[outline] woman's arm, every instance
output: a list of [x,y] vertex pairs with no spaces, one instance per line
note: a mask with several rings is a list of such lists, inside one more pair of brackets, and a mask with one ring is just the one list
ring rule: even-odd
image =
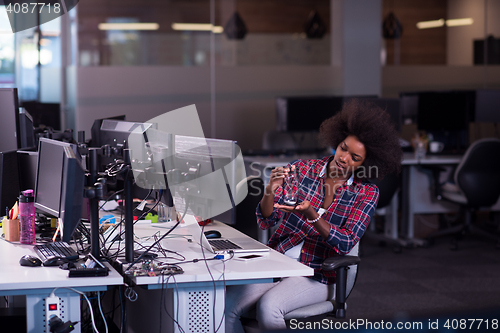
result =
[[[324,218],[333,219],[334,215],[332,211],[324,213],[321,218],[309,201],[304,201],[294,208],[292,207],[275,204],[274,207],[287,212],[295,210],[301,212],[304,217],[330,246],[339,254],[347,254],[363,235],[374,213],[379,195],[377,186],[369,185],[357,195],[356,201],[351,207],[349,216],[346,217],[342,227],[336,226]],[[332,210],[337,207],[332,206]]]

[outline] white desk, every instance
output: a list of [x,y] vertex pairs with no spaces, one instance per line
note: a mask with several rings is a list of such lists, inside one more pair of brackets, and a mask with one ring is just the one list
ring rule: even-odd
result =
[[[139,296],[138,302],[128,304],[129,320],[129,332],[146,332],[158,330],[159,320],[161,293],[158,289],[168,289],[167,294],[169,314],[178,314],[178,322],[185,332],[197,332],[196,328],[198,324],[205,328],[198,332],[213,332],[214,317],[217,328],[222,322],[219,332],[224,333],[224,322],[222,318],[224,309],[225,285],[273,282],[274,278],[293,276],[310,276],[314,274],[312,269],[271,249],[268,256],[248,262],[238,261],[234,259],[228,261],[224,264],[219,260],[207,261],[208,266],[213,277],[211,277],[204,262],[180,264],[185,272],[170,278],[168,285],[164,285],[165,277],[154,277],[144,276],[131,278],[136,284],[148,289],[135,288]],[[172,232],[178,237],[163,239],[163,247],[181,253],[189,260],[203,258],[201,249],[196,240],[188,243],[188,238],[192,238],[185,227],[180,227]],[[219,222],[215,222],[206,226],[205,230],[219,230],[224,238],[235,240],[242,237],[249,237],[229,226]],[[135,226],[135,234],[139,236],[150,235],[159,230],[165,233],[166,229],[158,228],[153,225],[139,225]],[[163,311],[162,318],[162,325],[166,332],[179,332],[178,326],[174,324]],[[212,253],[205,251],[206,258],[214,257]],[[176,260],[170,260],[172,264]]]
[[0,296],[26,295],[27,333],[34,333],[45,332],[44,300],[54,288],[61,288],[56,291],[56,295],[61,298],[64,309],[63,322],[70,320],[79,322],[75,327],[74,332],[79,333],[81,329],[80,316],[80,295],[66,288],[73,288],[82,292],[106,290],[109,285],[123,285],[123,277],[110,267],[109,277],[68,278],[68,270],[62,270],[57,267],[24,267],[19,265],[19,260],[23,255],[30,254],[37,256],[31,245],[22,245],[18,243],[10,243],[1,238],[0,243]]

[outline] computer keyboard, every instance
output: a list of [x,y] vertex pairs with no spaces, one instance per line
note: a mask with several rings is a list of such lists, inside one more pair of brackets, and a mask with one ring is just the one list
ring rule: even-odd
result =
[[237,249],[241,249],[241,247],[226,239],[220,240],[222,239],[217,239],[215,240],[208,240],[213,249],[217,251],[232,250]]
[[79,258],[78,254],[67,242],[57,241],[59,242],[48,243],[36,245],[35,244],[34,248],[37,254],[43,262],[47,261],[47,260],[52,258],[57,257],[63,258],[69,260],[74,260]]

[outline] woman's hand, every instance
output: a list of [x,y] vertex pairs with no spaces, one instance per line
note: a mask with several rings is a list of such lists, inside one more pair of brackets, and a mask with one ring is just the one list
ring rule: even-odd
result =
[[309,220],[315,219],[317,214],[314,209],[311,205],[309,201],[305,200],[301,202],[294,206],[293,206],[274,204],[274,208],[278,209],[284,212],[290,213],[291,212],[299,212],[303,215],[304,215],[306,219],[311,219]]
[[274,168],[271,172],[268,185],[267,187],[271,189],[271,193],[277,192],[275,191],[283,184],[284,178],[289,175],[288,174],[290,171],[295,169],[295,165],[292,165],[291,168],[287,167],[280,167]]

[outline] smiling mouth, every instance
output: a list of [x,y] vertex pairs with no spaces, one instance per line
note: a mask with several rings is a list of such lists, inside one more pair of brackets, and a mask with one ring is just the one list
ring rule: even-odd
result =
[[335,161],[336,164],[338,168],[342,169],[342,170],[346,169],[345,166],[341,165],[338,161]]

